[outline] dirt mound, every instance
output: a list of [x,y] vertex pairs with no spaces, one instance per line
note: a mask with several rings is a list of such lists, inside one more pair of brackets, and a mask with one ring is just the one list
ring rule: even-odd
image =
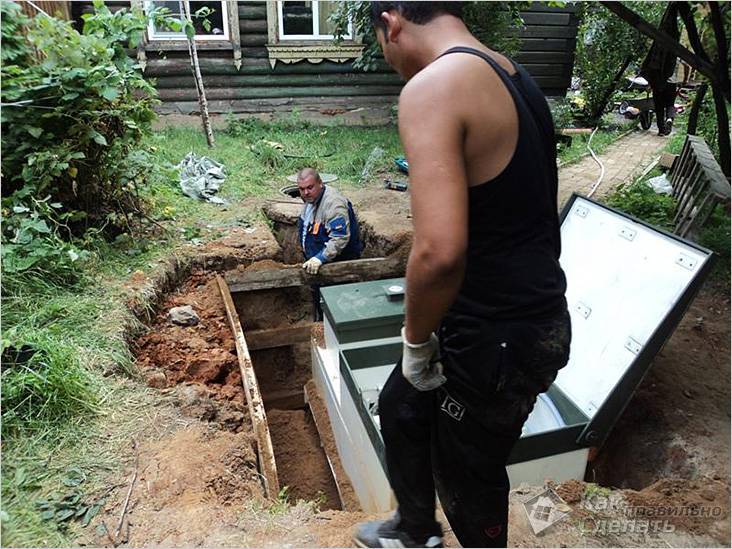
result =
[[277,466],[280,485],[288,487],[288,495],[293,502],[301,499],[311,501],[321,501],[320,507],[324,509],[340,509],[341,505],[336,487],[323,450],[321,446],[316,427],[309,413],[305,410],[284,410],[270,409],[267,414]]
[[247,228],[237,227],[227,229],[225,236],[211,242],[207,246],[208,253],[232,249],[239,261],[258,261],[267,258],[274,258],[281,259],[282,251],[276,239],[267,226],[260,226]]
[[[161,388],[184,382],[199,382],[215,390],[215,397],[243,403],[243,390],[234,340],[226,318],[224,304],[213,276],[195,273],[178,292],[170,296],[163,304],[148,332],[137,339],[133,345],[139,367],[150,385]],[[171,307],[191,305],[201,320],[194,326],[179,326],[171,323],[167,317],[167,312]]]
[[[152,545],[175,546],[211,545],[225,532],[235,533],[237,518],[245,502],[264,501],[260,477],[256,469],[256,457],[252,449],[252,442],[248,436],[205,427],[200,424],[194,424],[160,440],[146,441],[139,449],[138,477],[130,497],[129,509],[120,540],[131,546],[148,546]],[[97,522],[104,522],[110,530],[116,529],[128,487],[126,483],[115,494],[115,504],[108,506]],[[106,536],[96,540],[97,544],[110,545]]]
[[642,517],[650,514],[652,518],[666,519],[675,527],[694,534],[708,534],[724,543],[729,543],[730,539],[729,507],[730,493],[729,483],[710,479],[701,479],[697,481],[682,479],[663,479],[640,491],[623,491],[624,495],[632,511],[632,515]]

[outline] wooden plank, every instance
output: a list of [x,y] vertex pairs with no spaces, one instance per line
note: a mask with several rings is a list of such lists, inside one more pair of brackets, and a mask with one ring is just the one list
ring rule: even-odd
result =
[[521,51],[563,52],[573,52],[574,50],[575,41],[568,39],[553,39],[531,38],[526,38],[521,40]]
[[241,47],[242,53],[242,57],[255,58],[268,58],[268,53],[265,47]]
[[323,265],[317,275],[309,275],[299,266],[268,270],[232,272],[226,273],[226,281],[232,293],[315,284],[324,285],[389,278],[403,275],[403,269],[399,262],[391,258],[371,258],[336,262]]
[[263,402],[245,338],[229,289],[225,281],[221,276],[217,275],[216,279],[225,307],[228,320],[234,337],[242,380],[252,423],[257,441],[257,447],[260,468],[264,479],[266,496],[270,498],[277,498],[280,490],[273,448],[268,426]]
[[532,63],[530,64],[523,64],[523,66],[533,77],[542,76],[547,76],[566,77],[569,65],[559,64],[536,64]]
[[266,17],[267,15],[266,6],[262,4],[257,6],[248,6],[239,4],[238,12],[240,21],[242,20],[263,19],[265,20],[265,27],[266,25]]
[[566,77],[546,76],[537,76],[533,78],[539,86],[543,89],[551,88],[558,89],[562,88],[566,91],[570,84],[570,78]]
[[[209,111],[215,113],[232,113],[262,115],[270,115],[274,113],[291,113],[293,107],[297,106],[301,113],[322,113],[322,109],[343,109],[347,115],[351,110],[364,111],[384,111],[388,117],[389,106],[397,102],[398,94],[387,96],[333,96],[326,98],[299,97],[271,98],[260,98],[229,100],[217,100],[209,101]],[[187,101],[163,102],[155,109],[162,114],[189,114],[198,113],[200,107],[197,101]]]
[[304,325],[279,328],[248,331],[246,336],[248,345],[250,350],[258,350],[291,345],[297,343],[306,342],[310,340],[313,323],[309,323]]
[[575,38],[577,33],[576,27],[570,26],[533,25],[525,27],[520,31],[519,36],[522,38]]
[[[283,74],[281,75],[242,75],[234,76],[216,75],[212,76],[204,75],[203,81],[207,89],[215,88],[266,87],[291,86],[299,87],[308,86],[371,85],[401,85],[397,76],[390,74],[356,74],[326,75],[309,74],[303,75]],[[191,75],[166,77],[158,77],[156,85],[157,89],[174,88],[195,88],[195,84]],[[543,70],[547,67],[563,67],[542,65],[539,70]],[[559,71],[544,73],[554,75],[561,74]]]
[[265,34],[240,34],[240,42],[241,46],[250,47],[262,47],[266,45],[268,41],[268,36]]
[[[380,96],[389,95],[399,95],[402,86],[330,86],[296,87],[239,88],[210,88],[206,90],[208,100],[233,99],[293,97],[321,97],[351,95],[349,96],[368,95]],[[174,89],[160,88],[159,93],[159,98],[164,101],[192,101],[197,100],[197,94],[195,89]]]
[[521,15],[525,25],[553,25],[562,26],[570,24],[570,13],[556,13],[524,12]]
[[514,56],[514,60],[521,64],[534,63],[572,64],[574,59],[574,55],[573,51],[557,51],[553,52],[539,51],[522,51]]
[[239,24],[240,33],[245,34],[263,34],[267,37],[267,23],[266,19],[257,20],[245,19],[240,19]]

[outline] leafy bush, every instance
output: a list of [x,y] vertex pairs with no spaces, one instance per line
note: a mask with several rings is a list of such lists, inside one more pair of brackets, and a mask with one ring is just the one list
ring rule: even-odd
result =
[[718,207],[700,234],[699,243],[715,252],[718,256],[716,270],[729,278],[730,274],[730,264],[732,251],[731,246],[732,238],[730,216]]
[[655,226],[665,229],[671,229],[676,202],[672,197],[658,194],[643,181],[639,181],[630,185],[621,187],[607,199],[607,204]]
[[550,101],[550,107],[555,128],[556,129],[564,129],[572,126],[574,118],[573,108],[567,100],[562,99],[560,100],[554,100]]
[[63,280],[75,272],[74,262],[83,255],[70,241],[94,226],[114,235],[130,225],[130,213],[142,211],[138,190],[148,179],[150,159],[138,146],[153,120],[154,88],[145,80],[125,50],[138,42],[147,24],[143,13],[121,10],[114,14],[99,0],[95,0],[95,14],[86,14],[83,34],[78,33],[69,22],[40,15],[31,20],[24,16],[15,2],[2,2],[2,103],[2,169],[3,175],[2,202],[5,224],[2,232],[4,272],[13,274],[39,271]]

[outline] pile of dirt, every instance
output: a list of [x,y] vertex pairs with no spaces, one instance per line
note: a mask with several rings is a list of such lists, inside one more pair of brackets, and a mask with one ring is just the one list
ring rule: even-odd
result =
[[[238,533],[237,518],[243,505],[264,501],[261,479],[256,468],[256,457],[252,449],[252,440],[247,436],[194,423],[162,439],[144,441],[138,450],[137,465],[137,478],[130,496],[128,510],[118,542],[137,547],[154,545],[171,546],[213,546],[224,533]],[[106,524],[107,530],[113,533],[116,529],[128,488],[128,483],[123,483],[113,495],[113,501],[96,520],[97,525]],[[97,528],[98,536],[93,545],[110,545],[110,540],[101,528]]]
[[[663,479],[640,491],[627,490],[623,492],[633,516],[642,517],[651,514],[652,518],[667,519],[675,528],[699,535],[710,535],[722,543],[730,543],[730,505],[730,486],[728,482],[718,481],[711,479],[690,480],[684,479]],[[660,510],[664,510],[663,516],[659,514]]]
[[[210,275],[197,272],[177,292],[166,299],[148,331],[133,343],[138,365],[149,385],[160,388],[168,387],[185,382],[201,383],[213,389],[216,398],[243,403],[243,391],[235,344],[226,316],[224,305],[215,279]],[[167,313],[170,308],[190,304],[201,320],[195,326],[178,326],[168,320]]]
[[267,412],[267,416],[272,440],[280,485],[288,487],[288,496],[292,502],[302,499],[308,501],[321,501],[321,509],[340,509],[341,505],[336,487],[324,452],[322,448],[316,427],[309,413],[305,409],[297,410],[282,410],[272,409]]
[[229,251],[242,263],[254,262],[269,258],[282,259],[282,251],[272,232],[265,226],[256,226],[248,228],[236,227],[228,229],[223,237],[213,241],[206,246],[208,253],[219,253]]

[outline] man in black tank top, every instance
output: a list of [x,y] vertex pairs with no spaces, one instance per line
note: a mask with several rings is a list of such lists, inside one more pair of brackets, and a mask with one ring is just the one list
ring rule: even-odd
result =
[[414,237],[407,268],[407,292],[403,355],[380,394],[379,407],[389,480],[400,506],[392,519],[359,525],[353,541],[364,547],[442,546],[442,530],[435,518],[435,489],[455,536],[463,546],[496,547],[506,545],[509,483],[505,464],[539,393],[546,391],[568,359],[571,331],[565,298],[566,280],[559,264],[560,244],[557,205],[557,175],[553,124],[545,97],[524,69],[475,40],[462,22],[460,2],[372,2],[372,19],[385,58],[407,81],[399,101],[399,131],[409,164]]

